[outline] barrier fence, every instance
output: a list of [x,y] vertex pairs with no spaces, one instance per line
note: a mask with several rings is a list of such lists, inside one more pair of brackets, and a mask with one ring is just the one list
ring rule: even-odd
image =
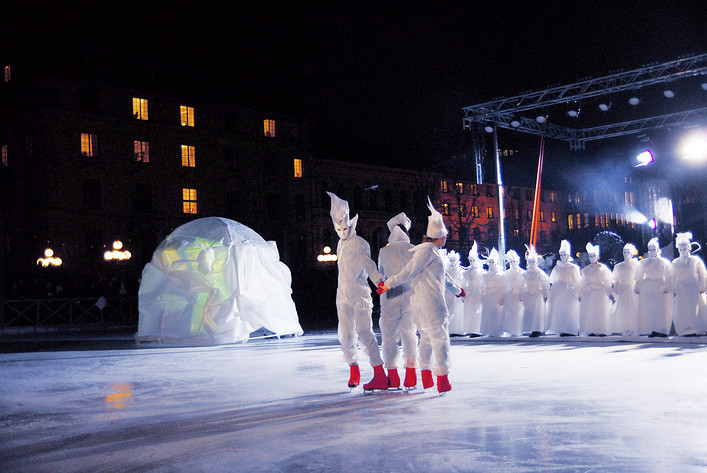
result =
[[0,329],[23,328],[63,327],[68,328],[91,325],[98,326],[129,325],[137,325],[138,319],[138,296],[120,296],[116,297],[24,299],[4,299],[0,316]]

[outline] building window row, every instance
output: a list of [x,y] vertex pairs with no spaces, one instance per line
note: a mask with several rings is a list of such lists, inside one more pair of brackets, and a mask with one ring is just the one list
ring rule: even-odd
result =
[[[149,103],[148,99],[137,97],[132,97],[133,115],[136,120],[143,120],[145,121],[149,120]],[[195,127],[194,107],[184,105],[180,105],[180,122],[182,126]]]

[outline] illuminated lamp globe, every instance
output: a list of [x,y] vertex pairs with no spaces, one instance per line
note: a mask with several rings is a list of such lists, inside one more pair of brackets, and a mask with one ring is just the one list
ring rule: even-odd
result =
[[610,107],[610,104],[602,103],[599,105],[599,109],[604,112],[609,111]]
[[639,104],[640,103],[640,99],[637,97],[631,97],[628,102],[630,105],[635,106]]
[[488,133],[493,133],[494,129],[492,126],[488,125],[487,124],[484,128],[484,131]]
[[122,241],[117,240],[113,242],[113,249],[118,250],[122,249],[123,245]]
[[46,248],[44,252],[45,257],[49,258],[53,257],[54,253],[52,249],[50,248]]
[[536,117],[536,121],[539,123],[545,123],[547,121],[547,117],[543,115],[539,115]]
[[513,119],[510,123],[511,126],[515,128],[519,127],[520,125],[520,121],[516,119]]
[[663,93],[663,95],[667,98],[673,98],[675,97],[675,93],[671,90],[665,90]]

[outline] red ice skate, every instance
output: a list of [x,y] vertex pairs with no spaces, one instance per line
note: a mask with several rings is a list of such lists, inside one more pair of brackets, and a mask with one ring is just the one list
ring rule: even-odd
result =
[[431,370],[422,370],[421,373],[423,388],[426,389],[430,388],[434,386],[434,382]]
[[400,377],[399,377],[397,369],[388,369],[389,388],[394,388],[396,389],[400,387]]
[[363,385],[363,389],[368,391],[373,390],[388,390],[388,382],[389,382],[384,370],[383,365],[378,365],[374,367],[374,376],[372,380],[368,383]]
[[451,390],[453,388],[452,387],[448,379],[448,375],[437,376],[437,383],[438,391],[439,393],[443,393]]
[[404,385],[405,388],[412,388],[416,387],[417,382],[416,369],[412,367],[407,367],[405,376]]
[[357,364],[351,364],[350,367],[350,378],[348,382],[348,386],[351,388],[354,388],[358,386],[360,382],[360,372],[359,365]]

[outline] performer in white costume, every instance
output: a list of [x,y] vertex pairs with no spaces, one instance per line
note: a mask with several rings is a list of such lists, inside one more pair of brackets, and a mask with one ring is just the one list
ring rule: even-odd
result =
[[500,267],[498,251],[493,247],[487,259],[488,271],[483,274],[482,283],[482,302],[481,330],[482,334],[489,336],[496,337],[502,336],[503,331],[501,311],[502,312],[505,283]]
[[635,273],[638,266],[638,260],[633,257],[638,253],[636,247],[629,243],[624,246],[623,251],[624,261],[615,265],[612,274],[613,287],[615,302],[612,307],[611,317],[612,323],[612,333],[616,333],[628,336],[638,334],[638,321],[637,314],[638,298],[634,291],[635,283]]
[[648,243],[648,257],[639,261],[635,276],[635,291],[638,295],[638,328],[641,335],[647,334],[652,337],[659,336],[665,337],[669,335],[672,322],[672,269],[670,261],[660,256],[660,251],[658,239],[653,237]]
[[562,239],[559,252],[560,259],[552,270],[550,277],[550,290],[547,307],[548,311],[547,329],[561,335],[577,335],[579,331],[579,286],[581,279],[580,269],[576,264],[572,263],[570,242]]
[[611,271],[603,264],[599,262],[600,247],[587,242],[586,249],[590,264],[581,269],[580,296],[580,333],[603,336],[612,334],[611,329],[610,315],[613,296],[611,281]]
[[464,312],[464,308],[463,299],[457,296],[460,292],[460,288],[463,288],[464,282],[460,256],[457,252],[452,250],[447,253],[446,258],[446,267],[447,279],[445,297],[449,313],[449,331],[450,335],[465,335],[463,322]]
[[468,333],[473,337],[481,335],[481,294],[483,281],[482,277],[485,272],[479,259],[477,247],[477,243],[475,241],[469,253],[469,267],[463,272],[464,282],[463,288],[467,291],[463,301],[464,309],[464,333]]
[[673,321],[677,335],[697,335],[703,333],[707,327],[705,319],[707,312],[704,295],[707,290],[707,270],[703,261],[698,257],[691,254],[692,236],[691,232],[676,234],[676,246],[680,256],[672,261],[674,302]]
[[526,253],[527,270],[523,273],[524,285],[522,295],[522,299],[524,308],[523,329],[523,333],[527,333],[532,337],[536,337],[541,335],[545,332],[546,314],[546,304],[549,294],[550,285],[548,276],[543,270],[538,267],[538,256],[534,247],[531,244]]
[[435,210],[428,197],[428,207],[431,213],[428,219],[427,232],[423,242],[412,249],[413,258],[397,275],[387,278],[384,283],[379,284],[378,292],[382,294],[391,288],[410,281],[412,290],[411,305],[420,334],[419,355],[423,386],[426,390],[434,385],[431,362],[432,354],[434,358],[434,371],[437,376],[437,388],[440,393],[448,391],[452,388],[448,378],[450,363],[450,343],[448,329],[448,320],[449,316],[444,296],[446,278],[442,256],[440,250],[446,242],[447,231],[441,214]]
[[338,335],[344,357],[350,367],[349,387],[356,387],[360,381],[360,370],[358,364],[357,338],[360,345],[366,353],[374,370],[374,379],[362,387],[365,389],[388,389],[388,382],[372,323],[372,310],[373,306],[370,288],[367,281],[368,277],[376,284],[383,279],[370,255],[370,246],[365,240],[356,234],[357,214],[353,219],[349,219],[349,206],[347,201],[341,199],[331,192],[326,192],[331,198],[331,209],[330,214],[336,231],[340,239],[337,246],[338,284],[336,300],[338,319]]
[[501,312],[502,326],[502,331],[512,336],[521,336],[523,329],[523,304],[521,298],[524,282],[523,276],[524,270],[519,266],[520,258],[515,250],[509,250],[506,254],[505,258],[510,267],[503,273],[504,285],[504,298]]
[[[408,281],[382,294],[379,301],[381,307],[379,324],[381,331],[383,356],[388,373],[389,384],[391,388],[400,388],[400,379],[397,369],[399,363],[400,353],[398,342],[400,341],[406,362],[404,385],[407,389],[417,385],[416,367],[417,355],[417,334],[410,304],[411,287]],[[410,218],[403,212],[388,220],[387,225],[390,231],[387,245],[379,250],[378,268],[383,277],[397,274],[413,258],[410,249],[414,247],[410,242],[408,234],[411,224]]]

